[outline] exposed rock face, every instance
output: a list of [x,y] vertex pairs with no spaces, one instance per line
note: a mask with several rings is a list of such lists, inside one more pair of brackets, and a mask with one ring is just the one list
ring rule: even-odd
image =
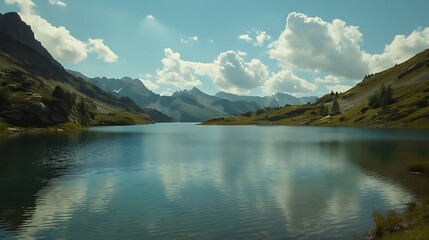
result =
[[61,64],[56,61],[47,50],[43,47],[41,43],[35,39],[34,34],[30,26],[21,20],[20,16],[15,12],[11,12],[0,16],[0,33],[1,33],[8,37],[12,40],[16,41],[32,49],[44,57],[57,67],[62,68]]
[[20,106],[16,106],[15,108],[2,112],[0,115],[2,117],[8,122],[14,125],[18,126],[37,127],[69,122],[70,111],[64,101],[60,99],[55,99],[49,102],[35,103],[30,105]]

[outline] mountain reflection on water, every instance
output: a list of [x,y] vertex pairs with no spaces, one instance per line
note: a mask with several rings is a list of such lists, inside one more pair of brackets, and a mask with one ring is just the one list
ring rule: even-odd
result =
[[323,239],[340,239],[367,233],[372,223],[371,214],[374,209],[400,208],[404,202],[427,189],[427,179],[420,176],[411,176],[406,171],[404,159],[429,159],[429,135],[423,132],[392,130],[370,130],[343,128],[291,127],[267,127],[245,126],[238,127],[198,126],[191,124],[159,124],[147,126],[93,128],[88,131],[62,134],[16,137],[0,142],[0,154],[7,157],[0,162],[0,193],[1,197],[0,214],[0,236],[86,238],[135,238],[148,237],[152,239],[175,238],[197,238],[208,239],[231,238],[288,238],[295,239],[317,237]]

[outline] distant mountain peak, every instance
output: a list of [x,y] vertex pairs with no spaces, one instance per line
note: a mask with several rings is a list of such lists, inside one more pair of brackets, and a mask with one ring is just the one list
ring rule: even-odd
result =
[[188,90],[186,89],[178,91],[176,91],[171,95],[174,96],[180,96],[186,94],[188,94],[194,96],[199,96],[203,95],[206,96],[207,94],[203,92],[199,89],[197,87],[193,87],[193,88]]
[[196,87],[194,87],[189,91],[195,94],[206,94],[204,93],[199,89]]

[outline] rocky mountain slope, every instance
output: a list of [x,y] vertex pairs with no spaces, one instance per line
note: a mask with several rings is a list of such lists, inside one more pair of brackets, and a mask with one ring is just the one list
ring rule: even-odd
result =
[[176,92],[171,96],[162,96],[153,92],[146,88],[142,82],[138,79],[134,79],[127,77],[116,79],[103,77],[89,78],[76,71],[68,70],[73,75],[81,78],[118,97],[129,97],[141,107],[151,109],[155,109],[169,116],[178,121],[185,122],[197,122],[206,120],[215,117],[229,115],[234,115],[260,108],[257,104],[252,102],[234,101],[226,100],[215,96],[211,96],[202,92],[198,88]]
[[318,99],[314,96],[312,97],[304,97],[298,98],[288,94],[279,92],[271,96],[262,96],[264,97],[256,96],[247,96],[237,95],[229,93],[223,92],[219,92],[214,96],[232,101],[240,101],[253,102],[257,103],[261,107],[282,107],[286,105],[296,105],[307,104],[308,102],[313,103]]
[[267,108],[253,112],[249,112],[237,117],[225,117],[209,120],[204,124],[230,124],[299,125],[342,126],[371,127],[406,128],[429,128],[429,48],[406,61],[382,72],[367,75],[359,84],[346,92],[339,94],[330,93],[322,97],[313,104],[297,106],[290,106],[278,109]]
[[0,128],[17,126],[22,127],[44,127],[72,123],[83,125],[123,124],[150,123],[154,121],[148,116],[154,113],[141,108],[128,98],[118,98],[83,80],[73,76],[64,69],[35,38],[31,28],[21,20],[17,13],[8,13],[0,16]]
[[172,116],[183,121],[203,121],[216,116],[229,116],[239,114],[248,111],[253,111],[261,107],[255,103],[251,102],[231,101],[206,94],[194,87],[190,90],[179,91],[172,94],[172,96],[162,96],[158,101],[151,104],[151,107],[158,109],[163,112],[167,112]]
[[317,97],[297,98],[287,94],[281,93],[267,97],[262,97],[242,96],[221,92],[214,96],[206,94],[197,88],[175,92],[172,96],[162,96],[147,89],[139,79],[134,79],[127,77],[116,79],[103,77],[89,78],[76,71],[68,70],[73,75],[81,78],[118,97],[125,96],[130,98],[141,107],[155,109],[181,122],[197,122],[206,120],[210,118],[222,116],[231,116],[250,111],[254,111],[262,107],[274,107],[283,106],[287,104],[302,104],[316,101]]

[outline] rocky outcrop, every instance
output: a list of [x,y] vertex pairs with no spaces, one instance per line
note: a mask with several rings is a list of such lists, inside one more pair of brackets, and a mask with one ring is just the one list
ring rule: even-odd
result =
[[64,101],[60,99],[54,99],[49,102],[34,103],[34,104],[22,106],[17,106],[11,109],[2,112],[0,116],[4,118],[6,122],[7,122],[16,126],[33,127],[40,127],[52,125],[69,122],[70,111]]
[[33,32],[30,26],[29,26],[24,22],[21,19],[18,13],[14,12],[10,12],[0,16],[0,32],[11,39],[20,43],[32,49],[36,52],[41,55],[57,67],[62,69],[63,68],[42,45],[39,41],[36,40]]

